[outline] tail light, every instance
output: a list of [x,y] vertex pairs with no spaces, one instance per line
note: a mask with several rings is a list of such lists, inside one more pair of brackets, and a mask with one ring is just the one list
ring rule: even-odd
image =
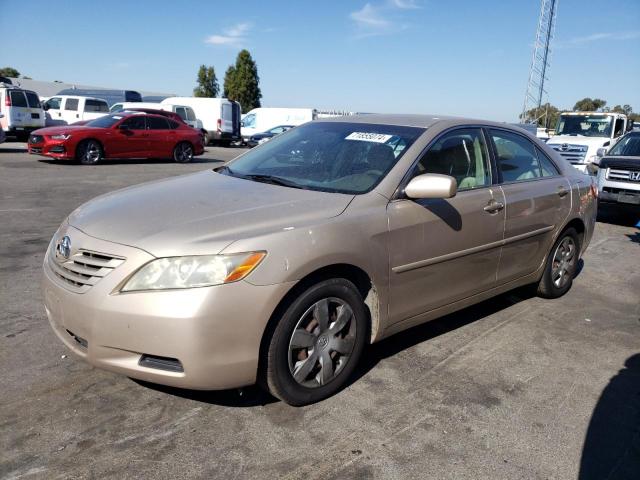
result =
[[10,92],[6,91],[5,96],[5,106],[10,106],[12,105],[11,101]]
[[592,181],[590,186],[590,190],[591,196],[595,197],[593,198],[598,198],[598,189],[596,184]]
[[219,117],[217,120],[217,131],[221,133],[222,121]]

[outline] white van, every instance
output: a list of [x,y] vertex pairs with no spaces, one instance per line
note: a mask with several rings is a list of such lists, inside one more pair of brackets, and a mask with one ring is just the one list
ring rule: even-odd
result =
[[281,125],[287,125],[296,126],[316,119],[316,110],[309,108],[257,108],[250,111],[243,116],[241,133],[244,143],[253,135],[264,132],[274,127]]
[[194,111],[190,106],[168,104],[149,102],[120,102],[112,105],[109,112],[113,113],[129,109],[153,109],[174,112],[188,125],[199,130],[203,130],[203,124],[196,116]]
[[46,113],[46,126],[69,125],[81,121],[89,121],[105,115],[109,113],[109,108],[107,102],[102,99],[90,97],[61,95],[57,95],[50,98],[44,102],[43,106]]
[[223,98],[179,97],[170,97],[161,101],[161,104],[170,105],[178,105],[189,106],[194,110],[196,118],[202,122],[202,130],[205,137],[205,145],[212,141],[216,141],[226,146],[233,141],[240,139],[240,121],[241,111],[239,103]]
[[29,90],[25,90],[13,85],[4,83],[0,83],[0,113],[2,113],[0,120],[0,125],[6,136],[12,136],[16,137],[20,140],[26,140],[30,132],[45,126],[45,116],[38,95],[34,92]]

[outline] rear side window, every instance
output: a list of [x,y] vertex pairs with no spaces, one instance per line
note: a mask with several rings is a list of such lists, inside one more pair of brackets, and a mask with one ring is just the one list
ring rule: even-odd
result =
[[547,177],[559,175],[559,172],[556,166],[547,156],[543,151],[536,147],[536,151],[537,155],[540,165],[543,177]]
[[530,180],[541,177],[541,171],[534,145],[526,138],[511,132],[499,130],[490,130],[491,136],[493,140],[497,155],[498,168],[502,175],[503,182],[514,182]]
[[196,119],[194,111],[189,107],[186,108],[187,120],[191,121],[195,121]]
[[27,107],[27,101],[23,91],[17,90],[10,90],[11,105],[15,107]]
[[40,108],[41,106],[39,98],[37,94],[33,92],[29,91],[25,91],[25,93],[29,107],[34,108]]
[[79,100],[77,99],[68,99],[70,98],[66,99],[64,110],[71,111],[77,111],[78,109]]
[[102,112],[106,113],[110,111],[109,110],[107,103],[103,101],[99,100],[95,100],[87,99],[85,105],[85,112]]
[[156,130],[164,130],[169,129],[169,125],[167,119],[162,117],[149,116],[147,119],[147,129]]
[[171,129],[176,129],[180,127],[180,124],[177,122],[173,120],[169,119],[167,119],[168,124]]

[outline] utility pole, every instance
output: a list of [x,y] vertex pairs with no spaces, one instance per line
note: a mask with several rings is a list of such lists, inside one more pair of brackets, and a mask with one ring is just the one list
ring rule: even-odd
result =
[[544,87],[551,58],[551,50],[550,45],[554,35],[557,7],[559,0],[541,0],[541,6],[535,40],[533,55],[521,118],[523,122],[527,111],[533,108],[541,108],[543,97],[547,92]]

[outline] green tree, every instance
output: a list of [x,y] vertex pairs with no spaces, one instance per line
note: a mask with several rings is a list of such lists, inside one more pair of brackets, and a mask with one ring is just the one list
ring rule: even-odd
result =
[[244,48],[237,56],[235,65],[231,65],[227,70],[225,74],[224,89],[224,96],[240,103],[243,112],[247,112],[254,108],[262,106],[260,100],[262,96],[259,86],[259,76],[256,62],[252,59],[251,54]]
[[14,68],[10,67],[3,67],[5,68],[0,68],[0,76],[7,77],[15,78],[19,78],[20,76],[20,72]]
[[198,85],[193,91],[195,97],[200,97],[213,98],[218,96],[219,90],[219,86],[214,68],[210,66],[201,65],[198,70],[197,81]]
[[628,116],[632,115],[633,114],[633,110],[631,106],[627,104],[623,105],[624,106],[618,105],[614,106],[611,110],[611,112],[618,113],[622,113]]
[[605,107],[607,102],[604,100],[596,98],[592,99],[588,97],[586,97],[575,103],[573,110],[576,111],[596,111],[601,110]]
[[547,102],[539,107],[528,110],[524,115],[521,115],[521,121],[528,123],[535,123],[540,127],[551,128],[555,128],[560,112],[558,108],[552,105]]

